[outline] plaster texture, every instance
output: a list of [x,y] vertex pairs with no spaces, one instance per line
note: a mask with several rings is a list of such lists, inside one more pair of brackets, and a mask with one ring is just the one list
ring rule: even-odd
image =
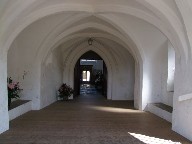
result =
[[62,58],[60,50],[57,49],[53,51],[53,53],[47,57],[46,61],[42,64],[41,85],[41,108],[43,108],[51,104],[57,100],[57,92],[62,83],[62,77],[63,79],[62,70],[63,70],[62,65]]
[[0,74],[1,72],[0,81],[1,81],[0,86],[1,91],[0,92],[0,97],[1,101],[0,102],[0,133],[1,133],[9,129],[9,123],[8,106],[7,89],[7,81],[6,76],[7,78],[6,67],[6,58],[2,55],[0,53]]
[[[178,99],[192,92],[192,58],[191,60],[192,31],[191,27],[192,23],[190,16],[192,12],[192,4],[191,0],[187,0],[183,1],[179,0],[154,0],[137,0],[117,1],[113,0],[99,1],[77,0],[63,1],[41,0],[43,1],[34,0],[28,1],[20,0],[10,1],[1,0],[0,5],[0,88],[1,88],[0,95],[1,100],[0,103],[0,132],[6,131],[9,127],[8,121],[7,98],[7,76],[10,76],[21,83],[23,90],[21,98],[24,99],[32,100],[32,110],[38,110],[50,104],[55,101],[54,92],[62,81],[73,86],[73,68],[78,58],[87,51],[92,49],[102,57],[106,63],[109,72],[107,94],[108,99],[121,100],[134,99],[135,107],[141,110],[145,110],[148,103],[159,102],[165,103],[173,107],[172,126],[175,131],[191,140],[192,127],[191,123],[192,115],[192,102],[190,98],[184,101],[178,101]],[[174,93],[168,92],[173,89],[173,85],[167,89],[167,77],[171,76],[168,66],[169,56],[168,58],[170,44],[174,48],[175,56]],[[87,46],[87,39],[91,37],[96,38],[97,42],[92,48]],[[173,83],[173,79],[168,81]],[[44,75],[49,76],[43,78]],[[60,48],[61,52],[58,52]]]

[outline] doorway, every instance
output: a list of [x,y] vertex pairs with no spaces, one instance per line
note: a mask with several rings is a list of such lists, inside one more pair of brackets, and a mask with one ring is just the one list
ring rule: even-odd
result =
[[107,69],[106,65],[104,61],[99,55],[92,51],[88,51],[79,58],[75,66],[74,71],[74,97],[76,97],[82,95],[102,95],[107,98]]

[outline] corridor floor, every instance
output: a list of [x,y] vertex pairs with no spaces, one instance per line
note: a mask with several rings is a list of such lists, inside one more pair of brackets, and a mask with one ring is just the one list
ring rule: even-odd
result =
[[181,136],[171,130],[171,124],[160,118],[154,115],[149,113],[136,110],[133,107],[133,101],[110,101],[106,100],[102,97],[97,95],[84,95],[74,100],[68,101],[59,101],[39,111],[31,111],[10,122],[10,130],[0,135],[0,144],[142,144],[146,143],[155,144],[162,144],[183,143],[190,144],[190,142]]

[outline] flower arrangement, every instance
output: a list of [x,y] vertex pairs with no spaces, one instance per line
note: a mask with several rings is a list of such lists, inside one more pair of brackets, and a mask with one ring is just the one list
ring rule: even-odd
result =
[[10,76],[8,79],[7,77],[7,81],[8,93],[8,105],[10,108],[11,100],[11,99],[16,98],[16,99],[20,97],[19,94],[22,90],[21,88],[20,90],[19,82],[14,82]]
[[63,84],[62,84],[58,91],[59,95],[60,98],[64,100],[66,100],[72,95],[74,91],[70,86],[65,83]]

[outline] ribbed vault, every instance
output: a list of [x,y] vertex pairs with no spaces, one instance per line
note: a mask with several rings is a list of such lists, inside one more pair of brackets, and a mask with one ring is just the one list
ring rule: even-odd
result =
[[[53,96],[60,83],[65,82],[73,86],[73,75],[75,64],[80,57],[90,49],[102,57],[106,64],[109,72],[108,87],[108,99],[118,99],[117,95],[119,91],[123,91],[122,95],[127,99],[130,94],[135,101],[135,107],[142,110],[146,108],[148,103],[162,101],[162,91],[166,91],[162,87],[162,81],[166,81],[166,59],[167,61],[166,51],[170,42],[176,53],[176,73],[175,96],[173,101],[174,105],[180,107],[177,101],[178,96],[191,92],[191,68],[187,66],[190,65],[191,56],[190,39],[184,24],[191,22],[183,18],[177,6],[183,4],[172,0],[168,1],[162,0],[106,0],[102,1],[92,0],[32,0],[28,1],[24,0],[17,0],[13,1],[0,1],[0,64],[2,76],[0,76],[1,87],[0,96],[3,100],[0,104],[3,107],[0,113],[6,117],[2,121],[0,118],[0,133],[8,129],[8,118],[7,105],[3,103],[7,102],[7,70],[8,76],[12,76],[22,83],[23,87],[23,99],[30,99],[33,103],[33,109],[40,109],[52,103],[56,100]],[[93,37],[95,44],[90,47],[87,43],[87,39]],[[174,109],[174,122],[177,121],[177,112],[182,115],[178,109]],[[131,86],[127,86],[129,80],[134,82]],[[181,5],[182,15],[185,15],[185,11]],[[130,75],[123,75],[130,72]],[[7,123],[2,126],[1,124]],[[52,83],[47,82],[52,81]]]

